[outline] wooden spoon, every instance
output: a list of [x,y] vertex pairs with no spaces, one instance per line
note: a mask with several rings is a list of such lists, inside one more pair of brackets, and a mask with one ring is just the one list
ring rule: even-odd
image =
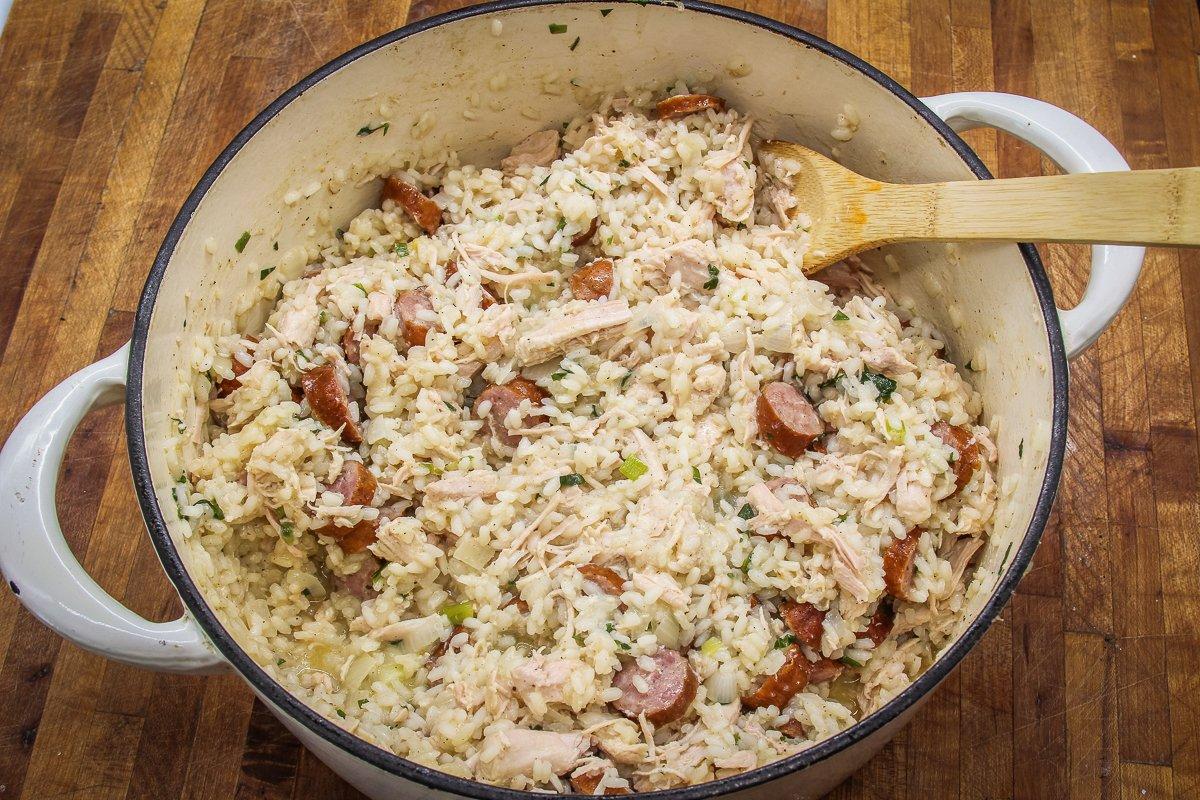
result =
[[798,208],[812,216],[812,242],[801,266],[808,275],[863,250],[894,242],[978,240],[1025,242],[1065,242],[1200,245],[1200,168],[1167,169],[909,185],[883,183],[857,174],[816,152],[788,141],[765,141],[760,151],[800,162],[790,188],[799,202]]

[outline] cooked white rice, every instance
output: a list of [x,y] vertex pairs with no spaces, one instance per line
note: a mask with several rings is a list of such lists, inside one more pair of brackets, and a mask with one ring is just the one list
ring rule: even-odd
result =
[[[967,581],[946,558],[955,544],[988,536],[995,495],[991,434],[979,424],[980,398],[946,359],[936,330],[895,305],[864,271],[842,271],[839,293],[802,275],[807,217],[778,190],[789,166],[758,159],[749,139],[752,121],[731,110],[658,121],[642,109],[602,110],[564,127],[562,155],[549,166],[493,167],[419,163],[398,177],[436,192],[444,223],[430,236],[390,201],[362,212],[300,272],[265,275],[264,292],[280,292],[264,330],[209,338],[194,359],[211,419],[203,423],[175,497],[204,553],[227,625],[241,644],[282,684],[339,726],[399,755],[455,775],[517,787],[568,791],[571,775],[604,774],[596,788],[655,789],[701,782],[763,765],[840,731],[884,704],[925,669],[952,634]],[[650,668],[660,646],[685,653],[701,684],[681,720],[655,729],[614,710],[614,673],[630,661]],[[531,331],[601,303],[570,299],[566,277],[601,254],[614,262],[614,299],[629,306],[629,320],[540,364],[528,363]],[[826,610],[818,651],[804,646],[807,658],[840,660],[848,668],[833,681],[811,683],[780,708],[747,709],[740,700],[781,667],[790,638],[777,606],[787,598]],[[787,458],[762,442],[754,416],[761,387],[779,379],[800,386],[831,430],[826,452]],[[498,447],[467,401],[475,363],[488,384],[526,375],[550,394],[544,418],[525,430],[515,450]],[[292,396],[304,370],[333,364],[348,388],[365,443],[352,448]],[[691,239],[705,244],[716,278],[694,289],[651,273],[665,248]],[[882,552],[917,526],[921,530],[908,601],[886,597]],[[426,290],[437,318],[424,346],[407,346],[393,305],[399,291]],[[930,430],[939,421],[970,429],[984,462],[955,494],[954,451]],[[325,490],[349,459],[363,461],[380,485],[370,505],[342,506],[342,496]],[[377,522],[377,539],[366,553],[346,555],[334,539],[313,532],[332,522]],[[784,487],[782,514],[747,519],[747,492],[768,481]],[[628,580],[620,597],[603,593],[576,569],[590,561],[606,565]],[[495,482],[495,494],[457,499],[431,484],[468,476]],[[877,647],[862,633],[881,602],[895,606],[895,628]],[[361,337],[360,367],[348,363],[341,344],[348,325]],[[234,378],[237,358],[240,387],[210,400],[209,382]],[[346,576],[356,574],[379,593],[347,591]],[[481,310],[481,281],[505,301]],[[570,244],[599,217],[593,245]],[[465,617],[439,658],[430,654]]]

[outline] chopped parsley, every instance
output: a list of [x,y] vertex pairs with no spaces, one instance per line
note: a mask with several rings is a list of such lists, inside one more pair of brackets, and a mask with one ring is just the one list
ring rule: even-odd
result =
[[840,322],[849,320],[849,317],[843,311],[839,310],[833,315],[833,320]]
[[367,704],[368,700],[367,698],[364,698],[357,701],[357,704],[360,709],[364,707]]
[[835,387],[839,380],[845,377],[844,371],[839,369],[838,372],[828,379],[819,384],[819,388],[823,389]]
[[548,175],[538,184],[539,188],[545,186],[548,182],[550,178],[550,174],[546,174]]
[[629,380],[633,375],[635,371],[631,370],[626,372],[624,376],[620,379],[619,388],[623,390],[626,386]]
[[749,503],[742,505],[742,507],[738,512],[737,516],[743,520],[749,520],[756,516],[757,512]]
[[747,555],[742,563],[739,568],[743,575],[748,575],[749,570],[751,562],[751,554],[747,554]]
[[551,34],[561,34],[567,32],[568,26],[564,24],[551,23],[548,27]]
[[974,367],[972,361],[970,360],[963,366],[966,370],[974,372],[977,371]]
[[260,270],[260,280],[264,279],[270,275],[271,273],[275,271],[276,267],[268,267]]
[[712,290],[717,287],[719,279],[719,268],[715,265],[708,265],[709,280],[703,284],[703,288],[707,290]]
[[565,370],[561,370],[551,374],[550,378],[555,381],[559,381],[566,377],[570,373]]
[[776,639],[774,643],[774,649],[785,649],[794,643],[796,638],[794,634],[788,633]]
[[272,243],[272,248],[274,251],[278,251],[279,247],[279,245],[277,241],[276,241]]
[[398,242],[393,245],[392,251],[402,257],[405,257],[409,255],[409,251],[407,243],[403,242]]
[[1024,441],[1023,439],[1019,442],[1018,451],[1018,457],[1023,459]]
[[1000,571],[1002,571],[1007,563],[1011,552],[1012,546],[1012,542],[1010,542],[1007,547],[999,568]]
[[360,283],[354,283],[353,285],[361,291],[365,295],[363,296],[368,296],[369,294],[368,290]]
[[647,473],[650,468],[636,456],[629,456],[623,462],[619,468],[619,472],[626,478],[632,481],[636,480]]
[[443,401],[444,405],[449,412],[455,412],[459,409],[451,403],[447,401]]
[[280,524],[280,538],[287,543],[290,544],[294,543],[295,538],[294,525],[290,520],[283,520]]
[[865,384],[869,382],[875,386],[879,395],[880,402],[887,402],[897,387],[896,381],[882,374],[874,372],[868,369],[864,369],[860,375],[860,381]]
[[213,501],[208,499],[203,499],[196,501],[195,505],[208,505],[214,519],[222,521],[225,519],[223,512],[219,505]]
[[618,161],[618,166],[622,168],[629,168],[632,164],[627,160],[623,158]]
[[580,38],[578,35],[573,41],[569,47],[570,51],[574,51],[580,42]]
[[590,193],[594,194],[594,190],[580,179],[575,177],[575,183]]
[[278,658],[276,662],[277,667],[278,666],[283,666],[285,663],[285,659],[281,658]]
[[849,656],[844,656],[839,660],[844,664],[848,666],[856,668],[860,668],[864,666],[864,664],[857,661]]
[[369,125],[365,125],[357,131],[357,136],[361,137],[369,135],[381,129],[386,136],[390,127],[390,123],[385,122],[373,127]]
[[584,477],[577,473],[570,473],[559,477],[560,487],[570,487],[579,486],[584,483]]
[[698,467],[692,466],[692,476],[693,480],[697,483],[702,483],[702,479],[700,471]]
[[338,716],[343,719],[346,719],[346,714],[344,710],[340,708],[335,709],[335,711]]
[[600,13],[602,17],[606,17],[612,12],[613,8],[600,9]]
[[562,231],[566,226],[566,222],[565,218],[560,218],[556,225],[556,230]]
[[849,512],[844,512],[836,518],[835,522],[840,523],[846,521],[849,517]]
[[379,567],[370,577],[369,581],[373,587],[376,584],[377,580],[382,577],[382,573],[387,563]]
[[173,416],[168,418],[174,422],[178,433],[183,434],[186,430],[186,426],[181,419]]
[[340,241],[344,238],[345,233],[344,229],[339,228],[335,230],[335,238]]
[[238,253],[242,253],[251,237],[250,231],[244,231],[235,243],[235,249]]
[[585,634],[581,632],[574,634],[573,638],[576,643],[580,646],[584,646],[586,639]]
[[615,628],[615,624],[611,622],[607,622],[605,628],[606,632],[610,634],[614,632]]
[[326,311],[322,310],[319,314],[318,320],[320,325],[324,325],[328,319],[328,315]]

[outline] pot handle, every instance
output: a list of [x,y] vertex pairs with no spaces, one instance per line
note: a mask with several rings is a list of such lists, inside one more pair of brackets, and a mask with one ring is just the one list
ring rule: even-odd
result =
[[[1054,105],[1023,96],[994,92],[962,92],[923,98],[923,102],[958,132],[989,125],[1008,133],[1039,149],[1067,173],[1129,171],[1128,164],[1118,151],[1101,133],[1078,117]],[[1067,358],[1072,360],[1093,343],[1117,315],[1133,291],[1143,263],[1145,247],[1101,244],[1093,246],[1090,276],[1083,297],[1073,309],[1059,311]]]
[[17,599],[36,617],[61,636],[86,649],[115,660],[150,669],[186,673],[218,672],[226,664],[188,615],[169,623],[153,623],[135,614],[109,595],[87,574],[67,544],[57,518],[55,496],[59,473],[68,441],[85,414],[94,407],[123,401],[129,355],[128,343],[114,354],[72,375],[44,396],[17,425],[0,452],[0,514],[5,522],[0,529],[0,569]]

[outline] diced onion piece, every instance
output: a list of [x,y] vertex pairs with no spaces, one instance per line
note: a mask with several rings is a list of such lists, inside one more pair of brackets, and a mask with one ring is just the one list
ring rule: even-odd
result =
[[718,637],[714,636],[709,638],[701,645],[700,650],[702,654],[711,658],[716,656],[723,648],[723,643]]
[[344,668],[343,689],[350,691],[357,690],[361,685],[365,677],[371,672],[375,665],[375,657],[370,654],[362,653],[350,660]]
[[491,562],[496,554],[493,548],[472,536],[463,536],[459,541],[453,551],[453,558],[478,570],[484,570]]
[[712,675],[706,683],[711,697],[714,702],[721,704],[728,704],[734,702],[738,695],[735,675],[725,670],[720,670]]

